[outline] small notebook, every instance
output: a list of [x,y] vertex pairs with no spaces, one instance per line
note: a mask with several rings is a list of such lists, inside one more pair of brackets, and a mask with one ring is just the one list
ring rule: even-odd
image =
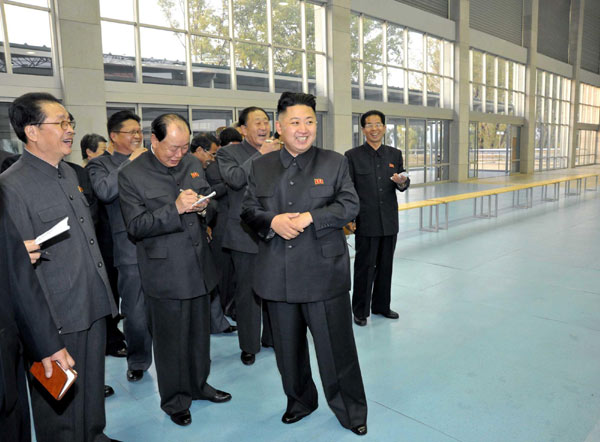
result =
[[38,380],[55,399],[60,400],[73,384],[77,378],[77,372],[71,368],[63,369],[57,361],[52,361],[53,365],[53,370],[51,378],[46,378],[44,368],[42,362],[37,362],[33,363],[30,369],[31,374]]

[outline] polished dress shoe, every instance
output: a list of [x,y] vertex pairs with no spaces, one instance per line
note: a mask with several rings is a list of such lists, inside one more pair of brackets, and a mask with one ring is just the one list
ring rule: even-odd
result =
[[142,379],[144,374],[143,370],[127,370],[127,380],[131,382],[136,382]]
[[228,401],[232,398],[231,394],[217,389],[215,395],[210,398],[206,399],[208,400],[215,403],[223,403]]
[[250,365],[254,364],[255,360],[255,354],[250,353],[243,351],[242,350],[241,357],[241,361],[242,361],[244,365]]
[[366,326],[367,322],[367,320],[363,318],[361,318],[354,316],[354,323],[360,326]]
[[392,310],[388,310],[387,312],[373,312],[373,314],[376,314],[384,316],[385,318],[392,319],[397,319],[399,318],[399,314],[396,312]]
[[113,388],[112,387],[108,385],[104,385],[104,397],[106,398],[111,396],[115,393]]
[[367,433],[367,428],[366,424],[362,424],[351,428],[351,431],[356,434],[360,436],[366,435]]
[[224,333],[229,334],[234,332],[238,330],[237,326],[235,325],[231,325],[224,330],[221,332]]
[[106,355],[122,358],[127,356],[127,350],[126,346],[121,346],[123,347],[117,347],[109,348],[107,347],[106,351]]
[[171,420],[176,424],[180,426],[186,426],[191,424],[192,420],[191,414],[190,414],[189,410],[185,410],[185,411],[178,412],[171,415],[170,416]]
[[282,417],[282,422],[286,424],[292,424],[297,422],[312,413],[312,411],[311,411],[307,413],[301,413],[295,414],[291,412],[286,411]]

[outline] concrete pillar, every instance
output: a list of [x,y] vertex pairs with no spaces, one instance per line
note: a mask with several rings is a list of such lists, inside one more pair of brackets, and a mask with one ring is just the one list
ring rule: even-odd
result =
[[525,100],[525,124],[522,130],[521,136],[520,157],[520,173],[532,174],[535,169],[535,141],[536,119],[536,93],[537,59],[538,25],[539,11],[539,0],[525,0],[524,5],[524,43],[528,50],[528,59],[526,69]]
[[454,96],[455,117],[450,127],[451,136],[450,151],[450,181],[458,182],[468,179],[468,157],[470,98],[469,67],[469,47],[470,43],[469,28],[470,24],[469,12],[470,0],[451,1],[451,17],[456,23],[455,63]]
[[329,109],[326,124],[328,128],[324,147],[342,153],[352,147],[352,119],[350,50],[351,45],[350,24],[350,18],[351,0],[329,0],[327,6],[328,46],[328,91]]
[[570,118],[569,156],[568,167],[573,168],[575,165],[576,148],[578,140],[578,132],[576,129],[578,119],[580,99],[581,55],[582,51],[583,21],[585,0],[571,0],[571,14],[569,40],[569,61],[573,66],[573,75],[571,85],[571,100],[572,106]]
[[106,106],[99,5],[99,1],[63,0],[55,0],[58,61],[58,65],[63,91],[64,105],[73,115],[77,122],[76,135],[72,153],[68,159],[77,163],[81,163],[80,147],[79,143],[83,135],[93,132],[98,133],[106,137]]

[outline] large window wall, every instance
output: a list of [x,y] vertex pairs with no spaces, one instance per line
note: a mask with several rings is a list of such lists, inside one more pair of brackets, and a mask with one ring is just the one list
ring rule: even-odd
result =
[[505,175],[520,171],[520,127],[515,125],[483,122],[469,122],[469,153],[468,157],[469,165],[469,178],[482,178]]
[[326,96],[326,50],[325,9],[324,5],[301,0],[287,0],[283,3],[263,0],[100,0],[100,6],[105,73],[106,80],[271,92],[300,91]]
[[471,86],[470,107],[472,111],[524,117],[525,89],[525,65],[488,53],[477,50],[471,48],[470,55],[470,82]]
[[0,11],[2,26],[0,34],[0,72],[12,74],[23,74],[49,76],[54,75],[53,35],[50,5],[47,0],[30,0],[8,1],[0,2]]
[[453,108],[453,43],[445,40],[386,21],[378,20],[361,14],[351,13],[351,66],[352,98],[426,106]]
[[538,70],[536,81],[536,120],[535,143],[535,171],[559,169],[568,167],[569,131],[571,103],[571,79],[540,70]]
[[598,158],[598,151],[600,135],[598,131],[590,130],[579,130],[577,144],[575,151],[575,165],[579,166],[595,164]]
[[[600,124],[600,88],[584,83],[580,83],[580,101],[578,117],[578,121],[583,127],[578,130],[577,143],[575,147],[575,165],[578,166],[594,164],[598,162],[598,143],[600,138],[600,134],[596,127]],[[585,125],[595,125],[591,127]]]
[[597,125],[600,124],[600,88],[584,83],[580,83],[580,102],[578,118],[579,123],[593,124]]

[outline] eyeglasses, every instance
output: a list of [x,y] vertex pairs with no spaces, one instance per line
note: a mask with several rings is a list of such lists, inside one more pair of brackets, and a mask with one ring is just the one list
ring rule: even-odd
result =
[[72,130],[76,128],[76,121],[74,120],[62,120],[64,121],[56,122],[48,122],[38,123],[34,125],[42,125],[47,124],[60,125],[61,129],[66,130],[71,126]]
[[141,130],[132,130],[130,131],[116,131],[114,132],[126,134],[130,136],[135,136],[143,134]]
[[378,129],[383,127],[383,124],[381,123],[369,123],[365,124],[365,129],[377,128]]

